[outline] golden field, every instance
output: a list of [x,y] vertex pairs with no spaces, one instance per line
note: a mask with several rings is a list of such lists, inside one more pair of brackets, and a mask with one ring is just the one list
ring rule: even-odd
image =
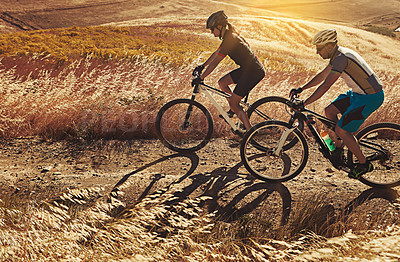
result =
[[[205,60],[208,55],[218,47],[218,41],[205,32],[200,19],[191,25],[167,23],[157,26],[129,26],[53,29],[0,35],[1,71],[2,107],[0,112],[2,116],[1,134],[3,138],[30,136],[40,136],[48,138],[112,138],[117,139],[154,137],[153,121],[158,108],[164,103],[174,98],[188,97],[191,91],[190,74],[193,68]],[[232,17],[232,22],[249,42],[267,69],[267,76],[251,93],[250,100],[254,101],[267,95],[287,96],[290,89],[301,85],[327,63],[318,57],[310,41],[316,31],[332,26],[326,24],[283,18],[264,17],[256,18],[247,17],[239,19]],[[385,84],[386,102],[370,121],[395,121],[399,120],[398,101],[400,55],[399,40],[344,26],[335,26],[339,34],[340,44],[354,48],[367,60]],[[340,81],[314,107],[317,111],[348,88]],[[216,85],[216,80],[235,65],[227,61],[206,80],[209,84]],[[223,127],[217,136],[225,135]]]
[[[222,147],[216,149],[225,160],[211,165],[218,156],[216,152],[199,153],[196,166],[200,171],[188,170],[183,159],[197,156],[169,155],[154,145],[155,141],[140,138],[155,138],[154,118],[162,104],[176,98],[189,98],[192,91],[190,84],[192,69],[206,59],[218,46],[219,42],[204,29],[204,16],[192,15],[178,21],[173,17],[163,17],[156,23],[147,18],[137,21],[110,23],[105,26],[72,27],[0,34],[0,135],[4,157],[8,154],[17,159],[25,157],[23,171],[12,173],[5,169],[14,170],[10,165],[4,168],[4,179],[7,191],[0,194],[0,261],[329,261],[360,261],[375,258],[379,261],[396,261],[399,257],[399,215],[398,192],[394,189],[386,192],[362,191],[359,183],[355,186],[338,176],[332,179],[336,186],[327,186],[330,176],[323,171],[311,174],[314,180],[300,179],[288,185],[266,185],[253,180],[243,171],[235,171],[238,159],[230,170],[223,172],[231,156]],[[334,27],[338,30],[340,44],[357,50],[377,73],[385,85],[386,103],[366,122],[389,121],[400,123],[399,103],[400,81],[400,43],[397,39],[339,24],[323,23],[269,15],[265,12],[246,13],[230,6],[232,23],[246,39],[264,64],[268,74],[250,94],[250,103],[269,95],[287,96],[290,89],[302,85],[327,64],[317,55],[311,41],[314,34],[322,29]],[[88,181],[96,175],[100,177],[92,187],[85,183],[61,184],[60,174],[48,177],[54,183],[45,188],[47,173],[39,173],[43,168],[28,163],[41,149],[22,139],[39,138],[39,145],[56,144],[72,141],[79,145],[53,150],[36,158],[45,163],[48,158],[66,164],[70,161],[82,162],[87,153],[96,173],[85,176],[77,168],[65,175]],[[204,210],[211,201],[208,190],[215,190],[218,200],[220,191],[233,199],[228,206],[236,199],[235,190],[241,186],[248,191],[261,184],[262,207],[272,212],[253,212],[228,221]],[[312,109],[322,112],[324,107],[348,87],[340,80]],[[215,137],[227,138],[231,131],[218,117],[218,113],[205,99],[201,99],[211,112],[217,125]],[[217,87],[217,79],[236,66],[226,59],[205,82]],[[284,199],[277,193],[286,190],[293,205],[284,222]],[[136,175],[115,190],[100,179],[116,181],[132,174]],[[197,194],[179,198],[190,174],[194,185],[185,185]],[[186,175],[159,183],[161,179],[182,167]],[[132,146],[127,149],[110,149],[106,144],[120,140]],[[17,137],[28,149],[17,144],[16,149],[8,150],[9,142]],[[389,193],[389,198],[361,202],[369,196]],[[111,171],[107,168],[119,160],[131,170],[122,169],[121,164]],[[254,190],[245,204],[261,197]],[[105,147],[92,153],[92,141]],[[279,217],[282,212],[282,222],[275,224],[268,215]],[[345,203],[340,209],[332,210],[335,202]],[[387,252],[379,252],[383,242],[388,245]],[[156,165],[162,165],[160,171],[150,172]],[[176,162],[167,166],[166,162],[175,158]],[[120,155],[131,163],[118,159]],[[227,106],[225,99],[217,100]],[[38,1],[42,8],[46,1]],[[78,160],[70,160],[75,153]],[[203,7],[202,14],[210,13]],[[30,171],[34,178],[28,181]],[[166,4],[162,10],[172,8]],[[105,166],[102,174],[101,160]],[[203,185],[201,179],[209,178]],[[25,186],[17,187],[18,181]]]

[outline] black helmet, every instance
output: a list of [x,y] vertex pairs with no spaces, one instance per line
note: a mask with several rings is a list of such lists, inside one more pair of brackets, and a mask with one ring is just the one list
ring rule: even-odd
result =
[[228,22],[228,18],[224,12],[225,11],[219,11],[214,13],[207,19],[206,28],[208,29],[216,27],[219,25],[226,25]]

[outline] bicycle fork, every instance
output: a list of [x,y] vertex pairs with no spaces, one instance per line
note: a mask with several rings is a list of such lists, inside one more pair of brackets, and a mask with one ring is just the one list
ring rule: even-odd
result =
[[293,126],[290,128],[286,128],[282,134],[278,143],[276,147],[272,150],[266,153],[270,156],[280,156],[281,153],[284,145],[288,137],[293,131],[293,130],[297,128],[298,127]]
[[[193,110],[193,104],[190,104],[187,110],[184,121],[181,126],[181,130],[184,131],[191,126],[191,124],[189,120],[192,112]],[[195,101],[196,94],[198,93],[198,89],[199,88],[195,89],[191,98],[191,101]]]
[[285,129],[282,134],[278,142],[277,146],[273,149],[267,152],[268,155],[271,156],[280,156],[282,152],[283,148],[284,145],[289,135],[298,127],[294,125],[294,123],[297,119],[297,115],[296,113],[292,115],[290,120],[289,121],[289,125],[290,127]]
[[186,113],[186,115],[184,121],[181,126],[181,130],[184,131],[191,126],[191,124],[189,120],[193,109],[193,105],[191,104],[190,104]]

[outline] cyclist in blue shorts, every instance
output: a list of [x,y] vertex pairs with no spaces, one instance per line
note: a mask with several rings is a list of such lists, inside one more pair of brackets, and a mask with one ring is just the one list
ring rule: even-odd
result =
[[[316,47],[317,53],[324,59],[330,59],[328,65],[319,73],[306,84],[303,87],[291,90],[291,93],[298,93],[311,87],[319,85],[312,95],[304,101],[304,105],[308,105],[314,102],[324,95],[340,76],[351,89],[344,94],[339,95],[330,105],[325,108],[325,113],[328,118],[336,122],[335,133],[358,159],[359,163],[358,162],[348,175],[352,178],[358,178],[362,175],[373,170],[373,166],[365,157],[362,152],[358,143],[352,133],[356,132],[369,115],[380,107],[384,100],[384,94],[381,81],[370,67],[360,55],[352,50],[338,45],[337,40],[337,34],[335,29],[327,29],[317,33],[313,39],[313,43]],[[331,153],[340,163],[344,158],[342,143],[335,137],[333,139],[337,148]],[[338,114],[342,115],[338,120]]]
[[[215,52],[207,59],[205,63],[195,68],[195,71],[202,73],[200,77],[193,80],[193,85],[201,82],[209,75],[210,75],[220,62],[228,55],[240,67],[223,76],[218,82],[221,90],[232,95],[228,100],[231,110],[227,113],[232,116],[234,112],[244,125],[247,131],[252,127],[247,116],[240,104],[241,99],[247,95],[265,76],[265,71],[263,65],[251,49],[249,45],[244,38],[240,36],[229,22],[227,17],[224,11],[219,11],[212,14],[208,19],[206,24],[206,28],[211,30],[211,33],[222,40],[221,44]],[[229,85],[236,84],[232,93]],[[205,68],[204,72],[201,71]]]

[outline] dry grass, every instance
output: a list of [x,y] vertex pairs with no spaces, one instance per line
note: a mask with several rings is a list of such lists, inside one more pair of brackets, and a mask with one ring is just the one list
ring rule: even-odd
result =
[[[100,27],[75,27],[64,29],[55,29],[41,30],[0,35],[0,54],[4,56],[25,55],[44,57],[51,57],[62,62],[69,60],[83,57],[87,57],[107,59],[130,59],[134,60],[146,57],[155,57],[165,63],[172,63],[181,64],[188,59],[187,52],[199,53],[206,50],[212,46],[212,43],[203,37],[197,37],[193,35],[186,35],[181,32],[174,30],[172,26],[168,27],[143,26],[141,27],[122,27],[102,26]],[[169,44],[170,39],[174,39],[174,45]]]
[[[100,138],[154,138],[153,120],[159,107],[169,100],[180,97],[190,97],[190,71],[217,47],[218,41],[203,33],[203,28],[196,25],[180,26],[168,23],[159,27],[148,27],[140,29],[135,27],[102,27],[59,29],[2,35],[0,41],[3,55],[25,54],[21,56],[3,56],[0,72],[1,102],[1,137],[6,138],[26,136],[39,136],[49,138],[95,139]],[[244,18],[239,21],[233,18],[233,22],[250,43],[268,70],[266,78],[251,92],[251,101],[269,95],[287,96],[289,90],[306,82],[325,62],[316,56],[310,41],[313,34],[328,25],[288,19],[266,18]],[[398,106],[399,75],[396,69],[400,66],[398,41],[371,33],[341,26],[337,26],[342,44],[357,49],[375,69],[385,84],[386,102],[379,112],[370,118],[368,122],[383,121],[399,121]],[[347,88],[343,82],[339,83],[311,108],[321,112],[322,108]],[[227,60],[206,82],[216,86],[216,80],[235,66]],[[215,117],[217,124],[217,136],[224,136],[229,129]],[[214,108],[209,107],[213,115],[217,114]],[[218,99],[222,103],[226,104],[225,99]]]
[[[358,209],[347,210],[346,214],[335,214],[326,202],[326,194],[321,194],[309,199],[304,199],[300,205],[295,207],[288,223],[275,230],[269,230],[273,226],[259,217],[255,220],[245,216],[235,222],[227,223],[218,220],[211,214],[204,213],[201,207],[209,197],[201,197],[176,201],[179,190],[173,186],[152,193],[134,205],[122,202],[119,198],[123,192],[123,187],[109,194],[101,188],[90,188],[69,190],[56,197],[49,198],[39,202],[18,200],[17,198],[2,196],[0,203],[0,232],[2,244],[0,250],[2,261],[88,261],[118,261],[130,259],[136,261],[263,261],[267,260],[290,261],[302,254],[314,249],[328,247],[349,252],[349,243],[341,244],[340,239],[328,241],[327,237],[353,232],[353,239],[361,240],[372,234],[377,236],[393,230],[392,224],[399,224],[398,216],[390,208],[378,213],[372,206],[361,205]],[[354,234],[363,233],[363,237]]]
[[[134,62],[118,61],[101,62],[90,59],[84,59],[73,62],[53,78],[50,72],[42,71],[36,79],[15,80],[14,70],[2,70],[0,75],[2,92],[0,113],[2,117],[1,122],[1,137],[8,138],[27,136],[39,136],[47,138],[67,138],[82,139],[113,138],[121,139],[134,138],[154,138],[154,118],[161,105],[172,99],[184,97],[190,97],[191,88],[189,84],[192,66],[172,67],[164,67],[160,68],[157,62],[147,60]],[[268,74],[264,79],[252,92],[250,96],[251,102],[267,95],[287,96],[288,90],[303,83],[311,74],[304,72],[285,72],[275,71]],[[386,102],[378,112],[369,118],[368,123],[379,121],[398,121],[399,115],[397,108],[400,102],[397,93],[399,86],[398,78],[381,74],[381,78],[386,83]],[[217,136],[225,135],[229,130],[227,126],[218,119],[216,110],[203,97],[201,99],[212,113],[217,124]],[[332,90],[310,108],[322,113],[322,108],[335,98],[337,93]],[[220,76],[230,68],[226,65],[217,70],[216,75]],[[346,90],[345,85],[341,82],[337,86],[342,92]],[[226,100],[222,99],[216,99],[221,103],[226,105]],[[211,84],[216,84],[214,79]]]

